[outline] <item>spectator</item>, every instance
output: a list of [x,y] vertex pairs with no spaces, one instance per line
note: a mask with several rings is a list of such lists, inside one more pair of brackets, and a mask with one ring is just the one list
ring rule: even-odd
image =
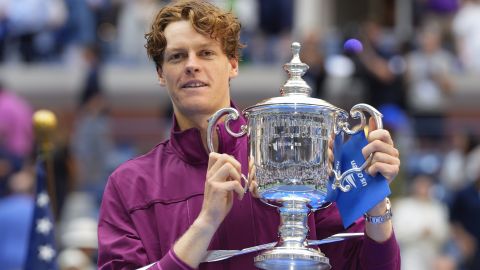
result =
[[442,41],[446,46],[449,50],[453,48],[453,38],[451,29],[452,21],[460,6],[460,2],[463,0],[420,0],[421,4],[418,5],[419,9],[418,20],[420,22],[430,21],[436,23],[439,27],[439,29]]
[[5,51],[7,39],[7,11],[7,5],[8,1],[0,1],[0,62],[1,64],[4,60]]
[[403,82],[404,70],[404,60],[397,52],[397,48],[389,39],[384,28],[378,22],[372,21],[367,21],[362,26],[362,33],[364,51],[361,53],[346,53],[353,59],[356,64],[356,74],[364,83],[367,96],[366,102],[377,108],[388,104],[392,104],[404,109],[405,107],[405,94]]
[[110,118],[108,114],[108,106],[103,91],[101,80],[100,56],[96,46],[86,48],[84,55],[89,65],[85,81],[84,87],[81,93],[79,105],[79,113],[76,120],[71,141],[72,150],[71,154],[74,161],[75,166],[77,190],[90,192],[94,198],[100,199],[108,172],[108,158],[113,148],[113,141],[110,129]]
[[148,28],[148,24],[154,15],[153,11],[159,8],[158,1],[150,0],[125,0],[119,15],[119,24],[118,22],[119,35],[118,42],[120,57],[128,62],[139,63],[147,63],[148,59],[144,53],[144,47],[143,36]]
[[466,177],[469,182],[475,181],[478,176],[478,174],[480,171],[480,145],[476,140],[473,144],[472,149],[468,152],[465,164],[465,171]]
[[33,113],[32,109],[28,102],[18,95],[13,92],[6,89],[0,84],[0,196],[5,193],[6,181],[11,174],[19,170],[22,166],[25,160],[32,152],[34,138],[33,137],[32,119]]
[[305,37],[302,42],[301,59],[310,67],[304,77],[312,88],[312,95],[313,97],[325,99],[324,87],[324,83],[326,78],[326,73],[324,65],[325,59],[324,51],[322,47],[322,43],[321,36],[314,32],[309,32]]
[[433,180],[431,176],[425,175],[418,175],[413,180],[411,187],[411,193],[408,197],[397,200],[394,208],[395,214],[393,220],[402,253],[402,269],[409,270],[413,269],[418,270],[427,270],[434,269],[433,265],[448,237],[449,230],[448,215],[447,208],[431,196],[432,192]]
[[462,253],[463,265],[467,270],[476,270],[480,269],[480,215],[477,213],[480,213],[480,170],[478,170],[474,181],[463,189],[456,193],[450,211],[450,216],[454,231],[454,236],[456,239]]
[[422,138],[437,139],[442,139],[444,132],[444,113],[449,95],[455,89],[450,75],[454,72],[455,60],[454,55],[443,49],[439,29],[434,25],[428,25],[419,32],[419,48],[407,55],[408,102],[409,110],[414,118],[414,122],[416,135]]
[[480,25],[480,4],[479,0],[464,0],[460,9],[453,19],[452,25],[452,29],[454,36],[456,48],[456,51],[467,74],[480,74],[480,27],[477,26]]
[[[474,170],[473,166],[478,161],[473,159],[475,155],[473,151],[477,144],[476,140],[471,132],[462,131],[453,133],[450,138],[451,142],[451,147],[444,157],[440,173],[440,182],[446,191],[447,201],[450,202],[452,196],[467,185],[471,183],[473,176],[471,170]],[[471,160],[469,163],[469,155]]]
[[25,169],[11,176],[8,183],[9,195],[0,199],[0,260],[1,268],[5,270],[15,270],[22,269],[27,256],[28,244],[34,205],[32,193],[34,182],[34,176],[32,170]]
[[264,43],[262,44],[252,60],[270,64],[275,63],[286,61],[286,55],[289,51],[290,34],[293,27],[294,1],[290,0],[258,0],[258,24],[262,37]]
[[19,1],[12,0],[7,1],[6,16],[8,23],[7,25],[8,29],[8,38],[17,43],[20,52],[21,60],[27,63],[34,62],[39,60],[39,54],[35,43],[35,39],[39,33],[47,28],[49,19],[48,14],[48,9],[49,1],[41,0],[25,0]]
[[58,263],[61,270],[92,270],[96,269],[95,266],[91,260],[82,250],[76,249],[70,248],[72,249],[68,249],[62,250],[59,254],[58,259]]

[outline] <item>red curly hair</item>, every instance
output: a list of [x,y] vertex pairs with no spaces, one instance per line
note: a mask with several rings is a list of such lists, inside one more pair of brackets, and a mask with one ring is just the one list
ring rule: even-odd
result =
[[156,16],[152,24],[149,32],[145,34],[147,54],[155,63],[157,70],[162,68],[164,57],[164,52],[167,45],[167,41],[164,34],[164,30],[170,23],[183,20],[189,21],[195,30],[199,33],[219,41],[224,53],[231,59],[240,59],[240,51],[244,46],[240,41],[240,33],[241,25],[237,18],[230,12],[225,11],[212,4],[202,0],[183,0],[177,1],[162,8]]

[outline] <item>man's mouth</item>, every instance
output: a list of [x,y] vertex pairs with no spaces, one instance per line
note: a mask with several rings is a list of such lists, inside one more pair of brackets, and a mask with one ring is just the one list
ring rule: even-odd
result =
[[196,81],[190,81],[182,85],[182,88],[196,88],[208,86],[209,85],[205,83],[200,81],[194,80]]

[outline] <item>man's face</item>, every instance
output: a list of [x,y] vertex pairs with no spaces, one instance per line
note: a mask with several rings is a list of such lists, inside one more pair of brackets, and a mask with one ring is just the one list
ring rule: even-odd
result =
[[160,84],[167,87],[168,91],[173,103],[177,119],[185,119],[188,121],[193,121],[198,117],[211,115],[219,109],[230,106],[229,79],[235,77],[238,73],[238,60],[234,59],[229,59],[223,51],[218,41],[202,35],[195,31],[189,21],[178,21],[170,24],[166,27],[164,32],[167,42],[167,46],[164,53],[164,60],[162,68],[158,70]]

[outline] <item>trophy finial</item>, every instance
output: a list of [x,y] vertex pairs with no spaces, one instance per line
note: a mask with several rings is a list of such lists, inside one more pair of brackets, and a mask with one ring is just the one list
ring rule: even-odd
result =
[[286,95],[295,94],[309,95],[311,91],[310,86],[301,78],[306,72],[309,68],[309,66],[300,60],[300,54],[301,44],[298,42],[293,42],[291,46],[293,56],[290,62],[284,65],[284,70],[289,74],[289,78],[282,88],[280,92],[282,96]]
[[299,54],[301,46],[299,42],[293,42],[291,46],[292,50],[292,52],[294,59],[297,58],[299,59]]

